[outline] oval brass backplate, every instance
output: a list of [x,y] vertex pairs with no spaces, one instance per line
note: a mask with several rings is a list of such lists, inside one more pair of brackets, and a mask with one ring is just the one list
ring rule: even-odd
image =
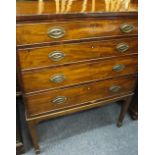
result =
[[118,64],[114,66],[113,67],[112,69],[117,72],[121,71],[126,67],[122,64]]
[[115,93],[119,91],[120,91],[121,87],[122,86],[114,85],[110,87],[109,90],[110,92],[114,92]]
[[65,56],[65,54],[61,51],[54,51],[50,53],[49,52],[48,56],[51,60],[55,61],[59,61],[63,59]]
[[59,74],[55,75],[50,78],[51,82],[58,83],[60,83],[64,81],[65,80],[65,76],[62,74]]
[[68,97],[62,96],[58,96],[52,100],[52,103],[57,104],[62,104],[66,102],[67,98]]
[[120,25],[120,30],[124,33],[129,33],[133,31],[134,27],[132,24],[125,24],[121,26]]
[[126,52],[129,48],[129,45],[126,43],[121,43],[117,45],[116,48],[118,52],[122,53]]
[[48,35],[49,37],[57,39],[58,38],[62,38],[65,34],[65,30],[63,28],[59,27],[52,27],[54,28],[50,28],[48,31]]

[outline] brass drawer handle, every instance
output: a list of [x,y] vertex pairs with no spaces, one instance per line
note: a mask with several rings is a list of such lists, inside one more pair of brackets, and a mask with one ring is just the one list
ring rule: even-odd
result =
[[124,70],[125,66],[122,64],[118,64],[114,66],[113,67],[112,69],[117,72]]
[[115,93],[120,91],[121,90],[121,86],[115,85],[114,85],[110,87],[109,90],[110,92],[114,92]]
[[65,56],[65,54],[61,51],[54,51],[50,53],[49,52],[48,56],[51,60],[55,61],[59,61],[63,59]]
[[55,104],[62,104],[66,102],[67,101],[67,97],[63,96],[56,96],[58,97],[54,98],[51,102]]
[[118,52],[122,53],[126,52],[129,48],[129,45],[126,43],[121,43],[117,45],[116,48]]
[[50,78],[50,81],[56,83],[60,83],[64,81],[65,80],[65,76],[62,74],[57,74],[59,75],[55,75]]
[[48,31],[48,35],[49,37],[57,39],[58,38],[62,38],[65,34],[65,30],[63,28],[59,27],[54,27],[56,28],[50,28]]
[[133,25],[129,24],[125,24],[121,26],[120,29],[121,31],[125,33],[129,33],[133,31],[134,27]]

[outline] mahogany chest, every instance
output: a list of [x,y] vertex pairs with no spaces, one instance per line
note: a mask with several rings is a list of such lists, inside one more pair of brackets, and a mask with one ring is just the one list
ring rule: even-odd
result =
[[36,125],[40,122],[44,120],[61,116],[88,109],[93,108],[118,101],[123,101],[119,117],[118,116],[117,126],[121,126],[126,112],[134,94],[137,80],[137,63],[138,43],[137,39],[138,35],[137,12],[137,2],[133,0],[60,0],[44,0],[28,1],[17,1],[17,63],[19,70],[19,76],[20,84],[22,88],[24,101],[26,110],[26,118],[33,143],[36,153],[39,153],[38,137],[36,131]]

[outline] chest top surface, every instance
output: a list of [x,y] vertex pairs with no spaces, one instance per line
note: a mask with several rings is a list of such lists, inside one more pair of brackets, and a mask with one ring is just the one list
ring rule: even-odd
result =
[[38,17],[63,17],[71,15],[79,15],[83,16],[95,14],[104,14],[111,13],[109,14],[116,13],[137,13],[138,9],[138,7],[137,0],[17,0],[16,13],[17,11],[17,21],[22,19],[25,18],[29,18],[34,19]]

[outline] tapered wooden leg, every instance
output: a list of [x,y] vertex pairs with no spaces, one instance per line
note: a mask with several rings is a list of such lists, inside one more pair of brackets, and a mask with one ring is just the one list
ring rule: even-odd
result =
[[121,127],[126,113],[127,113],[128,109],[132,99],[132,96],[128,97],[127,99],[125,99],[124,103],[122,103],[121,111],[117,122],[117,127]]
[[38,138],[36,128],[36,123],[32,121],[29,121],[27,122],[28,124],[29,131],[32,141],[36,154],[39,154],[40,153],[40,149],[38,143]]

